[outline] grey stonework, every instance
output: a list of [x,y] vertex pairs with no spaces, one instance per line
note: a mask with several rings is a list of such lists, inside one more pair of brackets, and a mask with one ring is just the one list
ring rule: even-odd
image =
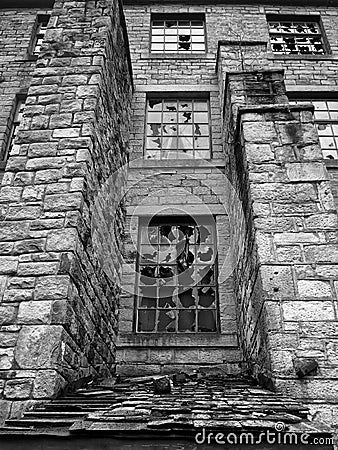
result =
[[[28,39],[21,40],[22,55],[11,48],[12,41],[6,50],[8,55],[4,81],[0,87],[8,101],[2,101],[2,114],[9,116],[8,106],[13,103],[17,85],[25,85],[28,89],[24,118],[17,139],[19,146],[8,160],[0,194],[1,209],[0,246],[1,297],[0,318],[0,371],[2,400],[1,415],[15,417],[23,408],[56,395],[69,384],[87,377],[110,376],[114,373],[119,289],[119,259],[112,259],[116,278],[107,276],[94,249],[109,231],[111,243],[118,255],[124,218],[122,209],[117,209],[115,224],[108,223],[107,205],[97,200],[112,174],[128,159],[128,131],[132,88],[131,73],[121,6],[110,1],[92,2],[55,1],[43,47],[36,64],[23,59]],[[31,38],[31,22],[40,11],[22,11],[13,19],[12,9],[0,12],[11,19],[3,23],[9,29],[12,22],[22,25],[20,32]],[[17,74],[17,80],[12,78],[11,51],[14,64],[30,70],[30,80]],[[113,186],[117,192],[123,186]],[[100,216],[99,228],[95,221]]]
[[[75,382],[91,378],[169,373],[212,367],[234,377],[249,373],[266,386],[307,402],[315,416],[328,424],[337,424],[337,237],[337,170],[322,159],[310,105],[289,106],[286,94],[307,93],[337,94],[337,7],[255,4],[166,4],[125,2],[126,27],[120,4],[111,0],[69,2],[57,0],[51,10],[27,9],[0,9],[1,28],[6,44],[0,48],[2,78],[0,82],[0,136],[2,148],[6,146],[16,94],[28,93],[23,121],[15,148],[8,159],[0,193],[1,214],[0,241],[0,410],[3,418],[19,416],[24,409],[58,395],[64,388],[71,389]],[[138,218],[156,214],[171,215],[202,214],[206,206],[217,221],[219,268],[231,248],[235,271],[219,287],[220,332],[214,334],[135,334],[135,273]],[[212,154],[211,161],[160,160],[143,160],[146,96],[164,95],[190,95],[209,99]],[[149,28],[152,13],[206,14],[207,53],[203,55],[150,54],[149,49]],[[330,48],[328,56],[275,56],[270,49],[266,14],[320,16]],[[40,56],[35,62],[26,56],[36,14],[52,14]],[[299,364],[316,359],[318,370],[301,380],[295,375]],[[118,177],[110,176],[130,159],[129,170]],[[224,179],[228,178],[237,191],[234,199]],[[126,188],[125,204],[117,205]],[[226,212],[221,204],[224,199],[229,203]]]

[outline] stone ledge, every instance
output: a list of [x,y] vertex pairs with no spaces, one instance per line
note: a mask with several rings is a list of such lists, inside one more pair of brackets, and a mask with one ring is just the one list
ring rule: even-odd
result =
[[193,333],[190,335],[166,335],[154,333],[152,334],[146,334],[127,333],[123,334],[120,334],[118,339],[117,346],[119,348],[138,346],[139,347],[158,347],[162,348],[167,347],[184,347],[189,346],[189,349],[193,347],[231,347],[237,350],[237,336],[234,334],[226,334],[212,335],[209,333],[204,335]]
[[145,160],[136,159],[138,160],[131,161],[129,165],[129,169],[145,169],[162,168],[166,169],[173,168],[195,168],[204,168],[202,167],[210,168],[210,165],[217,167],[224,167],[224,161],[220,159],[200,160],[195,159],[177,160],[151,160],[143,159]]

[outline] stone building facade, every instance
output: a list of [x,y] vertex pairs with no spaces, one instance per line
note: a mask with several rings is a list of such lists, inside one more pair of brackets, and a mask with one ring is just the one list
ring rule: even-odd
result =
[[306,402],[315,416],[328,424],[337,424],[338,370],[337,162],[338,136],[337,34],[338,4],[317,1],[243,2],[157,2],[126,1],[123,6],[111,0],[43,3],[7,1],[0,9],[0,82],[2,167],[0,249],[0,369],[1,409],[3,418],[19,416],[24,409],[54,397],[64,389],[90,378],[160,374],[211,368],[233,375],[251,374],[261,385]]

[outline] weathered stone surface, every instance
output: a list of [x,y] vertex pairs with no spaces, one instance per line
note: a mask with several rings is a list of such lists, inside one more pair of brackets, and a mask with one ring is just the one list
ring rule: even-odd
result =
[[15,358],[18,365],[21,369],[31,369],[42,368],[50,369],[54,368],[59,361],[61,357],[62,327],[55,325],[38,325],[34,326],[23,326],[19,334],[17,345],[15,351]]
[[14,347],[16,343],[17,339],[17,333],[11,332],[6,332],[2,330],[1,329],[0,338],[0,347]]
[[31,379],[18,379],[16,380],[10,380],[6,382],[6,384],[4,392],[5,398],[10,399],[22,399],[29,398],[30,394],[31,393],[33,384]]
[[47,238],[46,251],[67,251],[74,250],[77,246],[78,235],[75,228],[64,228],[60,230],[55,230],[48,233]]
[[13,364],[14,358],[14,348],[0,348],[0,366],[2,370],[4,370],[11,369]]
[[332,295],[330,283],[326,281],[306,280],[299,280],[298,283],[298,291],[301,298],[330,298]]
[[70,286],[70,279],[68,276],[61,275],[57,276],[47,276],[38,278],[36,284],[34,295],[35,300],[54,300],[58,299],[67,298]]
[[41,399],[45,399],[53,397],[58,391],[66,385],[66,383],[55,370],[50,370],[40,370],[37,375],[34,381],[33,398]]
[[17,321],[18,324],[45,324],[50,323],[51,317],[51,301],[44,301],[40,300],[38,301],[22,302],[20,303]]
[[328,174],[324,164],[320,162],[316,162],[312,163],[296,163],[286,164],[287,174],[290,180],[295,182],[314,181],[320,181],[328,179]]

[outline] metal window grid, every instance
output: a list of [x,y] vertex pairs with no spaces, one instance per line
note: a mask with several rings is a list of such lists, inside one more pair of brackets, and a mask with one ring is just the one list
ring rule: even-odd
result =
[[209,103],[207,99],[167,98],[168,99],[156,98],[149,98],[147,104],[147,118],[146,131],[145,154],[145,159],[159,159],[163,160],[172,159],[185,159],[193,158],[210,159],[210,137],[209,114]]
[[172,333],[217,332],[217,306],[216,239],[215,226],[210,221],[197,224],[191,221],[166,218],[165,223],[152,223],[148,226],[140,224],[137,286],[136,331],[140,333]]
[[318,23],[313,21],[268,21],[269,28],[270,40],[273,53],[291,55],[314,54],[318,55],[325,54],[325,50],[323,42],[320,28]]
[[200,53],[206,51],[205,38],[205,25],[203,20],[153,20],[151,24],[151,53]]
[[314,105],[314,118],[316,127],[318,132],[320,145],[325,159],[338,159],[338,100],[332,99],[315,99],[307,100],[305,99],[301,100],[290,100],[291,104],[303,103],[308,101]]

